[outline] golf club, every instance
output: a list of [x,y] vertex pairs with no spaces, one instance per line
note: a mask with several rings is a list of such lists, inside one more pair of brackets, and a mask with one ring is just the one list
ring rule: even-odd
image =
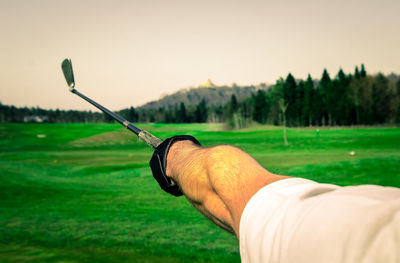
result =
[[62,65],[62,70],[68,85],[71,92],[77,95],[85,100],[126,127],[126,128],[134,133],[143,141],[153,148],[155,148],[163,142],[158,138],[144,130],[141,129],[135,126],[131,123],[119,115],[111,111],[94,101],[84,95],[75,89],[75,83],[73,71],[72,66],[71,59],[68,58],[63,60]]

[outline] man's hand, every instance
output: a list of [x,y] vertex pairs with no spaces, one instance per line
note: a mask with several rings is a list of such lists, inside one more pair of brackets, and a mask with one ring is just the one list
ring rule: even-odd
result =
[[244,152],[237,148],[228,145],[224,145],[207,148],[196,145],[190,141],[186,140],[175,142],[171,147],[167,156],[166,175],[179,185],[186,197],[192,204],[197,209],[220,227],[234,234],[239,238],[239,230],[240,218],[245,206],[250,199],[259,189],[268,184],[288,177],[273,174],[267,171],[257,163],[254,159]]

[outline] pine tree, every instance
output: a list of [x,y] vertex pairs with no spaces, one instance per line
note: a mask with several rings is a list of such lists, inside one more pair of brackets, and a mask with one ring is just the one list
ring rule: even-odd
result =
[[266,92],[262,90],[258,90],[256,95],[254,97],[254,104],[253,119],[258,122],[261,123],[266,123],[269,110],[269,106],[267,102],[267,97]]
[[322,125],[331,124],[332,116],[332,112],[335,106],[336,106],[336,102],[334,97],[333,94],[334,94],[332,82],[328,72],[325,68],[319,84],[319,93],[321,101],[321,105],[318,105],[322,108],[320,109],[319,109],[321,113],[321,118]]
[[296,86],[297,88],[296,82],[294,77],[289,73],[285,81],[284,88],[283,93],[284,91],[284,95],[283,99],[287,105],[286,114],[287,123],[290,127],[296,124],[297,113],[296,96]]
[[187,122],[187,116],[185,104],[182,101],[180,104],[179,110],[178,108],[176,119],[177,117],[177,122],[179,123],[183,123]]
[[304,103],[304,88],[305,84],[303,80],[300,80],[298,85],[296,89],[296,96],[295,103],[296,117],[295,121],[296,125],[298,125],[303,126],[304,124],[303,117],[302,119],[302,114]]
[[388,122],[390,118],[390,114],[391,110],[390,111],[391,100],[394,98],[390,92],[388,79],[382,74],[380,72],[376,77],[372,87],[373,99],[372,107],[373,119],[374,123],[378,123],[379,124],[383,123]]
[[129,109],[128,114],[128,119],[133,122],[137,122],[138,120],[138,115],[134,108],[134,107],[131,106]]
[[361,78],[365,78],[367,75],[364,65],[365,64],[361,64],[361,68],[360,75]]
[[271,105],[268,116],[269,122],[275,125],[281,125],[282,123],[282,118],[281,114],[282,114],[281,110],[279,106],[279,100],[284,98],[284,91],[285,81],[281,76],[276,82],[273,87],[268,90],[268,97],[271,102]]
[[230,105],[231,112],[236,112],[238,108],[238,102],[236,97],[235,94],[232,94],[231,98]]
[[349,94],[349,86],[350,84],[349,79],[344,73],[342,69],[340,69],[335,80],[334,79],[332,93],[333,91],[332,97],[335,102],[335,106],[332,110],[332,118],[333,124],[346,125],[351,124],[351,112],[353,103],[349,100],[350,95]]
[[357,79],[361,78],[361,76],[357,65],[355,68],[354,78]]
[[195,115],[196,122],[201,123],[207,122],[208,114],[207,116],[207,111],[206,102],[204,98],[200,103],[196,106]]
[[313,100],[314,90],[314,84],[310,74],[309,74],[306,81],[304,85],[304,97],[302,111],[302,119],[303,125],[307,126],[311,126],[313,122],[312,117],[312,111],[313,103],[312,105]]

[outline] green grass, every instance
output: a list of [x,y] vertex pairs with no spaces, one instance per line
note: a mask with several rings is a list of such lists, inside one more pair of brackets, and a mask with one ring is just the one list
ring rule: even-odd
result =
[[[237,239],[213,225],[189,205],[183,197],[175,198],[161,191],[152,176],[148,163],[152,153],[150,148],[117,124],[0,124],[0,262],[7,262],[240,262]],[[283,146],[282,131],[279,127],[258,126],[240,131],[223,131],[222,125],[196,124],[179,125],[163,124],[142,124],[144,128],[163,138],[178,134],[192,134],[204,145],[231,144],[245,150],[271,172],[308,178],[321,182],[343,185],[374,184],[400,187],[400,128],[321,129],[318,136],[315,129],[288,129],[289,146]],[[348,154],[354,150],[354,157]]]

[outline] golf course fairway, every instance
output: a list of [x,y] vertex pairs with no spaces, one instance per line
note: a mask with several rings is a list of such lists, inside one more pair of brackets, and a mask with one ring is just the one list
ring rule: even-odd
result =
[[[191,206],[184,197],[176,198],[162,191],[152,176],[149,165],[152,149],[118,124],[21,124],[1,123],[0,128],[0,262],[237,262],[241,262],[236,238],[215,226]],[[287,132],[289,145],[283,145],[282,127],[260,126],[237,131],[225,131],[222,124],[138,124],[138,127],[145,129],[162,139],[179,134],[187,134],[195,137],[205,146],[228,144],[241,148],[253,157],[264,167],[272,172],[311,179],[319,182],[343,185],[374,184],[400,187],[400,128],[371,127],[363,128],[301,128],[289,128]]]

